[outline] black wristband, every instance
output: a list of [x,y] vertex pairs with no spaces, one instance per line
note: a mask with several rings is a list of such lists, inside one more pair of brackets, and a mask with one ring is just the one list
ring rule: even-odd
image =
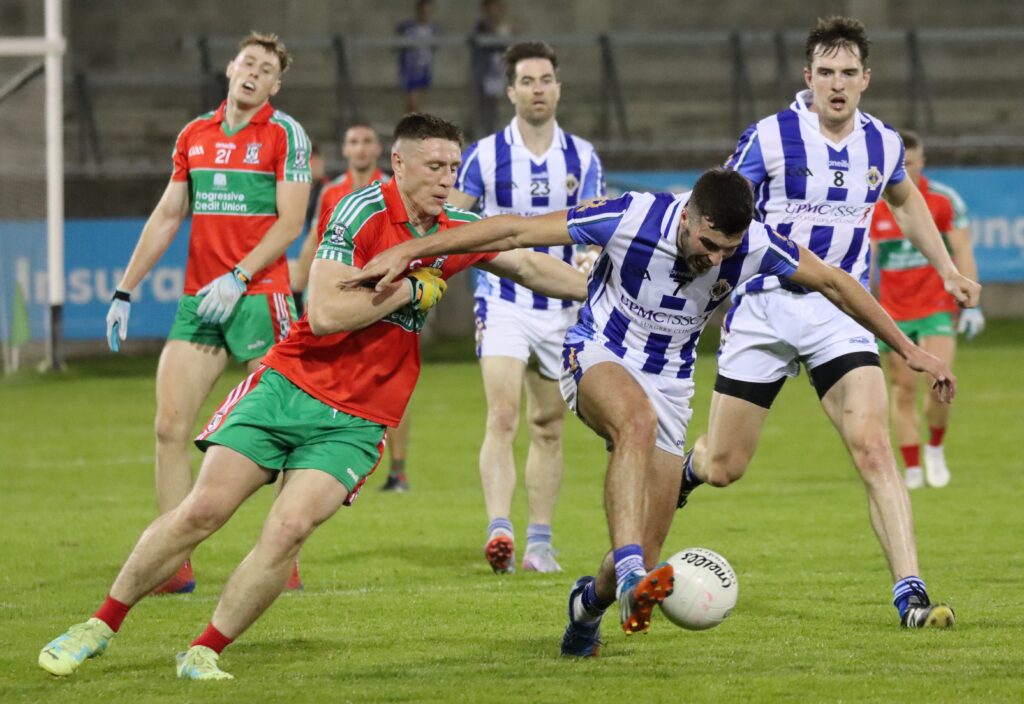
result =
[[130,293],[116,288],[111,300],[119,300],[127,302],[130,302]]

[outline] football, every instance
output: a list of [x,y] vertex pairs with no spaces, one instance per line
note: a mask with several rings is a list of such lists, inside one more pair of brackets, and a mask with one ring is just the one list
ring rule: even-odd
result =
[[691,630],[706,630],[718,625],[728,616],[737,602],[738,592],[738,582],[734,571],[726,559],[714,551],[703,548],[688,548],[670,557],[667,561],[674,569],[675,579],[673,592],[661,603],[661,610],[670,621],[683,628]]

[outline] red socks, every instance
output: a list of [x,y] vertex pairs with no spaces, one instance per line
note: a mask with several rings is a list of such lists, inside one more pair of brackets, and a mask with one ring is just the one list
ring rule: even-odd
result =
[[124,620],[132,606],[116,600],[108,595],[105,601],[93,616],[105,622],[115,633],[118,632]]
[[916,444],[912,445],[904,445],[899,448],[903,458],[905,467],[916,467],[920,466],[920,446]]
[[204,646],[214,650],[218,655],[234,640],[221,633],[211,622],[201,635],[190,644],[192,646]]
[[930,427],[930,436],[929,445],[933,447],[937,447],[942,445],[946,428],[942,428]]

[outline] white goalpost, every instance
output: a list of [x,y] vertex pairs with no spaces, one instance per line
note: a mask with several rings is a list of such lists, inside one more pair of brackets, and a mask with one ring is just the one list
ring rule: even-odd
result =
[[[61,0],[44,0],[45,35],[36,37],[0,37],[0,117],[6,134],[0,139],[0,225],[0,332],[3,342],[5,371],[17,369],[22,347],[38,346],[44,353],[43,368],[58,369],[62,368],[62,309],[64,302],[63,78],[62,63],[66,45],[62,30]],[[39,267],[38,256],[33,263],[33,252],[45,252],[45,267]],[[39,202],[38,192],[45,183],[45,205]]]

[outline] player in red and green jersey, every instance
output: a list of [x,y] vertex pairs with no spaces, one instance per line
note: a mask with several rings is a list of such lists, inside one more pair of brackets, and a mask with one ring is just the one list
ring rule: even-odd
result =
[[[878,203],[871,226],[874,265],[879,275],[879,301],[908,337],[952,367],[956,349],[956,332],[964,333],[969,341],[984,329],[984,317],[979,307],[959,310],[956,302],[946,291],[938,273],[904,236],[886,203]],[[880,341],[879,345],[886,358],[893,399],[891,414],[894,430],[906,468],[905,480],[909,489],[925,486],[942,487],[949,483],[950,475],[945,458],[943,441],[949,418],[950,404],[939,403],[931,391],[925,399],[924,409],[930,432],[929,442],[924,449],[924,466],[922,470],[919,433],[920,423],[916,406],[918,375],[907,366],[905,361]],[[949,187],[930,181],[922,174],[925,158],[923,145],[916,133],[901,132],[905,150],[905,170],[922,194],[959,270],[970,279],[977,280],[977,269],[970,241],[965,207],[959,195]],[[953,328],[955,315],[959,318],[957,330]]]
[[[307,234],[299,258],[293,285],[296,290],[303,290],[306,286],[310,266],[328,224],[337,205],[344,197],[377,181],[386,182],[390,177],[384,174],[378,166],[382,148],[376,131],[369,123],[357,122],[349,125],[343,134],[342,155],[346,162],[346,171],[323,188],[316,204],[316,222]],[[382,490],[399,493],[407,492],[409,488],[406,472],[406,463],[410,434],[410,420],[405,416],[401,423],[389,433],[388,452],[390,457],[388,475]]]
[[287,480],[274,502],[254,548],[229,578],[208,627],[178,659],[178,677],[193,679],[231,679],[218,665],[220,652],[251,625],[283,590],[294,560],[307,537],[343,505],[350,504],[380,458],[387,426],[394,426],[402,416],[419,372],[419,333],[428,310],[442,297],[449,276],[475,265],[553,297],[581,300],[586,297],[586,276],[549,255],[524,250],[444,256],[412,263],[406,277],[380,289],[342,287],[340,281],[357,273],[356,268],[393,245],[421,236],[445,237],[445,231],[477,218],[445,204],[461,161],[461,132],[455,125],[431,116],[411,113],[397,123],[391,159],[395,177],[391,183],[373,185],[349,196],[337,206],[310,273],[309,306],[286,340],[276,344],[260,367],[228,396],[196,443],[207,452],[195,486],[179,506],[155,520],[143,533],[95,616],[48,643],[38,657],[39,666],[56,675],[70,675],[87,659],[103,653],[132,606],[174,571],[182,558],[223,525],[246,498],[283,471]]
[[[297,121],[272,107],[268,100],[278,92],[291,58],[277,36],[252,33],[241,42],[239,52],[227,66],[228,96],[217,110],[194,119],[178,135],[173,154],[173,173],[164,194],[145,225],[128,266],[116,290],[107,319],[107,339],[115,353],[127,336],[131,292],[142,281],[166,250],[185,217],[192,216],[184,293],[157,368],[156,481],[158,507],[162,514],[180,504],[193,484],[188,452],[198,411],[232,356],[253,368],[274,342],[285,337],[295,317],[284,251],[301,231],[310,189],[310,141]],[[158,593],[190,592],[195,586],[188,560]]]

